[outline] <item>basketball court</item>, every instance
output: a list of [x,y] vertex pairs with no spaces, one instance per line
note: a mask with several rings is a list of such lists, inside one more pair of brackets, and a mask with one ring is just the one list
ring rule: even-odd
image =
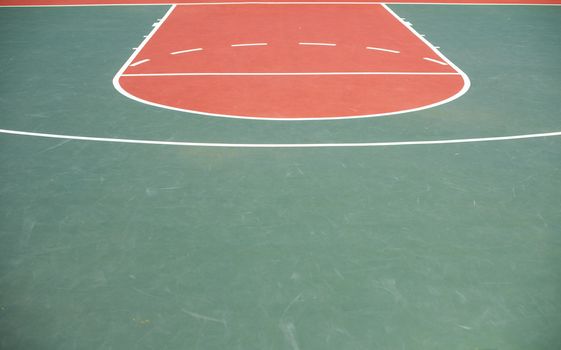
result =
[[495,350],[560,349],[561,341],[561,1],[347,2],[253,2],[0,0],[0,349],[430,349]]

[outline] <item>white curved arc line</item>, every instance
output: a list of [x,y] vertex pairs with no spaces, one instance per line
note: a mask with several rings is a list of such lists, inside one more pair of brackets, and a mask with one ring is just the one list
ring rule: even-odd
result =
[[253,120],[265,122],[285,122],[292,121],[290,122],[313,121],[328,121],[354,119],[371,118],[375,118],[401,114],[406,113],[424,110],[434,107],[455,99],[457,94],[447,99],[429,105],[425,105],[421,107],[414,108],[392,112],[373,114],[348,116],[332,117],[304,118],[269,118],[246,116],[224,114],[212,113],[202,111],[179,108],[156,103],[142,99],[130,94],[118,86],[121,90],[117,89],[120,93],[131,99],[144,104],[174,111],[191,113],[201,115],[225,118],[240,119]]
[[515,140],[539,138],[561,136],[561,131],[544,133],[505,136],[491,137],[437,140],[402,141],[376,142],[338,143],[303,143],[281,144],[238,143],[223,143],[201,142],[175,141],[165,141],[134,139],[112,138],[81,136],[32,132],[4,129],[0,129],[0,134],[5,134],[69,140],[135,144],[153,145],[174,146],[208,147],[229,148],[320,148],[379,147],[404,146],[453,144]]

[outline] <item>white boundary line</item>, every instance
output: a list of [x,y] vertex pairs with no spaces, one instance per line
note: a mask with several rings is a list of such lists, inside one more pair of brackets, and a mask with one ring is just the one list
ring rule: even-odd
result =
[[328,75],[408,75],[421,76],[450,75],[461,75],[461,73],[453,72],[354,72],[350,71],[348,72],[217,72],[171,73],[140,73],[122,74],[121,77],[147,77],[170,76],[289,76]]
[[366,147],[379,147],[402,146],[454,144],[482,142],[500,141],[517,140],[539,138],[561,136],[561,131],[544,133],[491,137],[475,138],[432,140],[406,141],[374,142],[338,143],[299,143],[285,144],[245,143],[223,143],[201,142],[173,141],[113,138],[94,137],[44,133],[30,132],[4,129],[0,129],[0,134],[4,134],[70,140],[134,144],[173,146],[208,147],[223,148],[343,148]]
[[281,4],[292,5],[315,5],[319,4],[324,5],[371,5],[375,4],[404,5],[433,5],[456,6],[561,6],[561,4],[535,3],[455,3],[451,2],[447,3],[425,2],[342,2],[338,1],[328,2],[262,2],[254,1],[252,2],[223,2],[207,3],[203,2],[197,3],[180,3],[170,2],[166,3],[126,4],[122,3],[106,4],[76,4],[54,5],[0,5],[0,8],[5,7],[62,7],[91,7],[114,6],[168,6],[172,5],[191,6],[224,5],[277,5]]
[[264,118],[248,116],[231,115],[205,112],[174,107],[157,103],[143,99],[130,93],[120,86],[119,80],[126,69],[156,32],[177,6],[173,5],[139,46],[116,74],[113,79],[113,84],[116,90],[125,96],[138,102],[152,106],[177,111],[203,115],[230,118],[256,120],[272,122],[303,121],[314,121],[337,120],[364,118],[372,118],[413,112],[432,108],[452,101],[460,97],[468,91],[471,83],[468,76],[441,53],[429,42],[412,28],[412,26],[408,25],[386,5],[380,4],[386,10],[419,39],[424,43],[439,57],[451,67],[462,77],[464,84],[460,91],[446,99],[431,104],[409,109],[385,113],[349,116],[333,117],[311,118]]

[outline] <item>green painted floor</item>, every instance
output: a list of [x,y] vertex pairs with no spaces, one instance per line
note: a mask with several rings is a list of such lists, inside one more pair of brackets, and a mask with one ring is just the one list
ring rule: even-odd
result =
[[[561,137],[528,140],[448,145],[334,149],[220,149],[132,145],[56,140],[4,135],[0,137],[0,349],[201,349],[358,350],[367,349],[558,350],[561,345]],[[154,108],[127,99],[114,90],[110,80],[167,7],[0,8],[0,128],[91,136],[213,142],[346,142],[419,140],[528,134],[561,130],[561,8],[516,6],[446,6],[396,5],[391,6],[471,77],[472,88],[464,97],[441,107],[394,117],[340,121],[279,123],[206,117]]]

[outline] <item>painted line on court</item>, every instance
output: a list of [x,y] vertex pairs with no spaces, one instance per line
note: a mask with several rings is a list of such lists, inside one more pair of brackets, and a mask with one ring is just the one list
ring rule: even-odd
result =
[[442,65],[448,65],[447,63],[439,61],[440,60],[436,60],[431,58],[423,57],[424,60],[436,63]]
[[145,59],[134,63],[130,65],[130,67],[134,67],[150,61],[150,59]]
[[269,44],[267,43],[248,43],[244,44],[232,44],[231,47],[239,47],[256,46],[266,46]]
[[172,5],[191,6],[226,5],[313,5],[321,4],[324,5],[379,5],[383,4],[396,5],[433,5],[456,6],[561,6],[561,4],[551,3],[477,3],[431,2],[335,2],[337,1],[329,2],[262,2],[254,1],[252,2],[220,2],[208,3],[204,2],[196,3],[179,3],[175,2],[163,3],[138,3],[130,4],[120,3],[98,4],[72,4],[50,5],[0,5],[0,7],[80,7],[93,7],[116,6],[168,6]]
[[173,52],[169,53],[172,55],[176,55],[186,53],[201,51],[204,49],[202,48],[193,48],[195,49],[190,49],[178,51]]
[[129,77],[147,77],[170,76],[292,76],[337,75],[413,75],[417,76],[454,75],[461,75],[461,73],[455,72],[354,72],[349,72],[200,72],[178,73],[135,73],[123,74],[120,76]]
[[220,143],[177,141],[169,141],[134,139],[94,137],[58,134],[32,132],[4,129],[0,129],[0,133],[4,134],[68,140],[134,144],[152,145],[173,146],[207,147],[224,148],[341,148],[374,147],[409,146],[431,145],[454,144],[484,142],[518,140],[561,136],[561,131],[544,133],[491,137],[455,139],[433,140],[403,141],[352,143],[298,143],[284,144],[244,143]]
[[304,46],[328,46],[333,47],[337,45],[334,43],[327,43],[309,42],[300,42],[297,44]]
[[397,50],[386,49],[384,48],[372,47],[366,47],[367,50],[371,50],[387,52],[391,53],[398,54],[401,52]]

